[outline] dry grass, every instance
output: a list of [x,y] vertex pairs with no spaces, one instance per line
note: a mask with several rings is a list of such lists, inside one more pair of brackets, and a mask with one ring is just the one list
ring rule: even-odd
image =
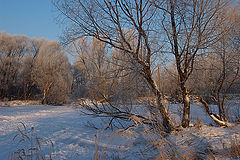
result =
[[[96,160],[108,160],[106,159],[113,160],[119,160],[124,159],[119,157],[122,157],[119,152],[114,150],[114,149],[110,151],[108,150],[106,150],[107,144],[109,144],[109,142],[113,139],[108,136],[107,136],[108,138],[106,142],[105,140],[103,144],[103,138],[106,136],[103,131],[102,130],[98,130],[97,132],[98,133],[94,135],[95,139],[95,151],[93,159]],[[104,134],[105,136],[103,136]]]
[[208,153],[205,154],[208,155],[209,159],[213,160],[218,159],[215,157],[221,157],[222,160],[223,158],[230,159],[240,159],[240,141],[236,139],[238,138],[236,137],[231,139],[231,143],[230,146],[225,147],[224,142],[223,145],[223,149],[218,150],[214,151],[217,153],[214,154],[211,150],[207,149]]
[[34,127],[33,127],[30,129],[27,128],[24,123],[20,122],[21,126],[20,128],[20,125],[17,129],[18,133],[14,136],[13,141],[14,146],[12,147],[12,151],[10,152],[8,160],[53,160],[52,155],[53,150],[54,146],[51,140],[48,140],[43,138],[39,138],[36,133]]
[[98,134],[94,135],[95,139],[95,147],[94,160],[102,160],[106,158],[106,155],[104,151],[101,147],[101,143],[99,135],[99,132],[96,133]]
[[201,120],[199,118],[198,116],[194,124],[195,128],[199,130],[201,129],[203,125],[202,124]]
[[185,160],[198,159],[198,158],[195,153],[194,153],[188,148],[183,146],[179,146],[175,144],[174,144],[161,135],[163,133],[159,133],[159,129],[160,131],[162,129],[161,125],[159,126],[156,125],[154,129],[149,127],[143,123],[140,119],[134,116],[130,118],[135,124],[132,126],[126,129],[120,129],[115,132],[116,133],[129,139],[134,138],[136,135],[136,131],[140,126],[144,128],[144,132],[146,136],[148,136],[151,140],[153,147],[157,149],[158,153],[158,157],[157,155],[154,159],[159,160],[176,159],[181,160]]
[[237,159],[235,158],[240,158],[240,143],[237,138],[236,136],[233,140],[232,138],[231,145],[231,146],[229,150],[229,156],[232,158]]

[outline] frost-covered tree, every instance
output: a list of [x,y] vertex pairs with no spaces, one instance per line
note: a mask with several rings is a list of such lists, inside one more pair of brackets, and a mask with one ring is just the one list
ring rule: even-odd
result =
[[[137,66],[137,71],[144,78],[152,93],[156,97],[157,107],[156,105],[157,111],[161,113],[161,117],[165,131],[170,132],[175,128],[166,107],[162,100],[163,100],[163,96],[157,87],[152,75],[152,56],[158,52],[160,47],[156,44],[159,42],[160,35],[155,32],[154,30],[158,23],[159,23],[155,8],[151,1],[147,0],[142,1],[116,0],[99,1],[99,0],[86,1],[60,0],[56,0],[54,4],[61,13],[65,22],[68,22],[67,30],[64,38],[67,43],[71,42],[79,37],[90,36],[88,37],[93,37],[101,41],[106,43],[107,46],[121,50],[121,54],[128,54]],[[156,38],[156,42],[152,40]]]
[[190,118],[190,107],[189,90],[186,85],[189,78],[193,71],[194,67],[194,63],[197,56],[202,50],[207,49],[218,40],[221,36],[225,34],[227,30],[223,30],[219,32],[219,28],[226,20],[224,14],[229,4],[230,0],[170,0],[166,1],[158,0],[154,0],[153,3],[162,13],[161,22],[162,20],[162,28],[164,31],[168,45],[166,45],[166,50],[168,50],[174,55],[175,61],[176,66],[179,78],[179,86],[181,90],[182,98],[184,105],[183,109],[182,126],[187,127],[189,126]]
[[227,125],[227,121],[228,117],[226,109],[226,101],[229,96],[227,95],[235,93],[239,94],[238,87],[239,89],[240,73],[239,71],[240,67],[240,55],[239,49],[240,45],[239,40],[240,35],[239,32],[239,10],[237,6],[233,11],[225,13],[228,18],[229,19],[218,28],[219,32],[223,30],[227,31],[227,33],[220,37],[220,39],[208,50],[208,54],[203,55],[199,56],[196,62],[195,70],[193,72],[193,76],[191,77],[190,84],[193,87],[195,87],[195,91],[200,95],[207,95],[211,100],[217,104],[218,108],[218,113],[215,113],[218,120],[222,121],[219,125]]
[[19,80],[18,77],[21,70],[22,60],[23,57],[27,54],[28,48],[28,38],[24,36],[20,35],[12,35],[8,34],[5,32],[1,32],[0,35],[0,98],[6,98],[11,99],[14,97],[18,97],[20,94]]
[[42,103],[45,104],[57,104],[62,103],[66,101],[71,90],[72,78],[72,76],[70,70],[70,65],[68,61],[68,58],[65,56],[61,46],[58,42],[54,41],[46,41],[40,48],[39,53],[36,57],[34,64],[34,68],[32,72],[32,77],[37,86],[39,87],[42,92]]

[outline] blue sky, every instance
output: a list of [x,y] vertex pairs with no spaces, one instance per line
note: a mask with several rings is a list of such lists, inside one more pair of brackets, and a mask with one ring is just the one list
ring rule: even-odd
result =
[[[51,5],[51,0],[0,0],[0,31],[5,31],[11,34],[22,34],[26,35],[30,37],[41,38],[45,38],[53,40],[58,40],[58,38],[61,34],[62,32],[62,28],[57,24],[56,23],[55,18],[57,14],[56,10],[52,4]],[[237,0],[232,0],[235,1]]]
[[56,23],[55,18],[57,13],[53,10],[55,10],[53,5],[51,4],[51,0],[0,0],[0,31],[6,31],[7,33],[14,34],[22,34],[26,35],[30,37],[41,38],[45,38],[53,40],[58,40],[58,38],[61,34],[62,30],[60,26]]

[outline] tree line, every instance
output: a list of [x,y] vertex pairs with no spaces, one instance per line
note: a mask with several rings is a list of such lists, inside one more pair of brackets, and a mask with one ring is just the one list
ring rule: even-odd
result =
[[21,99],[27,100],[32,99],[36,99],[41,100],[43,104],[56,104],[64,102],[67,98],[71,90],[72,78],[71,71],[70,73],[71,66],[61,46],[58,42],[44,39],[32,39],[22,35],[11,35],[5,32],[0,32],[0,37],[0,99],[10,100]]

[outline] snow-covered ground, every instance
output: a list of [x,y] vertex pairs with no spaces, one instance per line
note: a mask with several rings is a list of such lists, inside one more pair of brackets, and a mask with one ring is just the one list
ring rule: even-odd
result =
[[[17,127],[22,127],[21,122],[25,124],[29,128],[34,127],[36,132],[39,137],[51,140],[54,145],[54,151],[52,154],[55,159],[78,160],[93,159],[96,147],[95,142],[95,135],[98,135],[98,151],[107,159],[152,159],[157,152],[152,149],[151,151],[151,142],[142,134],[136,134],[130,139],[114,134],[110,129],[104,130],[106,122],[104,119],[83,115],[79,110],[79,109],[73,106],[46,106],[36,105],[34,106],[22,106],[0,107],[0,159],[4,160],[8,158],[9,153],[13,152],[16,147],[16,142],[12,140],[18,132]],[[222,128],[204,125],[201,129],[190,128],[180,132],[176,132],[167,137],[168,140],[179,145],[189,146],[195,152],[201,153],[206,151],[206,147],[216,154],[225,148],[229,147],[233,138],[240,140],[240,124],[232,128]],[[196,108],[192,111],[192,115],[201,119],[204,124],[208,124],[212,122],[207,115],[205,115],[202,108],[196,105]],[[172,105],[171,107],[173,111],[177,114],[177,105]],[[219,154],[219,158],[226,159],[223,155]]]
[[[9,153],[13,152],[15,148],[15,141],[13,141],[14,136],[18,133],[17,127],[24,128],[20,122],[24,123],[28,128],[34,127],[36,132],[39,137],[48,139],[52,141],[54,145],[54,152],[53,154],[56,159],[77,160],[94,159],[95,147],[95,135],[99,135],[98,138],[98,146],[101,147],[97,150],[103,153],[108,152],[106,158],[113,159],[110,157],[116,156],[120,158],[124,158],[133,159],[128,156],[133,154],[134,150],[129,151],[128,147],[131,142],[123,137],[113,134],[111,130],[106,130],[100,129],[105,127],[106,122],[102,119],[94,117],[82,115],[80,111],[74,107],[70,106],[14,106],[10,107],[0,107],[0,159],[3,160],[8,158]],[[125,152],[130,152],[126,155]],[[135,159],[135,156],[132,157]]]

